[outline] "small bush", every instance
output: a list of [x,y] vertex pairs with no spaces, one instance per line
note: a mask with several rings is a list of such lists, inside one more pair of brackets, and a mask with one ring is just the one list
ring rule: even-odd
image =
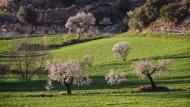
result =
[[81,63],[88,66],[92,66],[93,65],[94,57],[93,55],[86,55],[82,58]]
[[0,9],[0,15],[5,13],[6,12],[2,9]]
[[124,73],[121,73],[117,71],[115,71],[111,69],[109,73],[106,74],[105,79],[110,86],[116,85],[126,81],[126,78]]
[[4,75],[8,73],[10,70],[10,66],[4,64],[0,64],[0,75]]
[[164,0],[147,0],[145,4],[146,5],[140,6],[142,7],[137,8],[133,11],[128,13],[129,19],[130,19],[129,22],[129,28],[133,30],[139,30],[139,31],[143,30],[143,28],[147,27],[150,23],[156,20],[159,16],[159,9],[164,5],[168,3],[168,1]]
[[129,19],[130,17],[129,24],[129,28],[132,29],[137,29],[141,30],[148,25],[157,18],[159,13],[158,12],[158,8],[151,4],[147,4],[149,3],[145,4],[144,6],[137,8],[133,11],[128,13]]
[[8,4],[9,6],[10,0],[1,0],[0,5],[0,14],[6,11]]
[[7,7],[9,3],[9,0],[1,0],[0,5],[0,15],[5,13]]
[[24,24],[32,24],[30,25],[36,24],[36,21],[38,16],[38,12],[34,10],[32,6],[30,5],[26,6],[20,6],[18,12],[17,13],[17,17],[20,21],[21,22]]
[[43,67],[42,67],[44,63],[46,58],[47,58],[48,51],[46,50],[47,48],[47,46],[40,44],[34,44],[31,40],[31,39],[26,37],[22,39],[16,40],[12,43],[10,50],[10,54],[13,61],[11,62],[10,63],[15,70],[12,70],[11,73],[13,74],[17,74],[19,76],[20,80],[31,80],[35,73],[36,74],[41,73]]
[[128,55],[129,49],[129,44],[126,42],[119,42],[115,44],[112,49],[112,52],[117,56],[123,61],[125,61]]
[[177,4],[171,3],[173,4],[169,4],[164,6],[160,9],[160,17],[166,20],[170,21],[174,21],[176,23],[180,21],[188,15],[189,13],[188,7],[185,6],[185,4]]
[[188,30],[187,33],[188,36],[190,36],[190,30]]

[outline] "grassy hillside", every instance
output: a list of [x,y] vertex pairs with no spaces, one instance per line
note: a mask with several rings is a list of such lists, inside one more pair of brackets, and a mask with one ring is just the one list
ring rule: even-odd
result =
[[[190,43],[189,38],[176,37],[156,36],[151,36],[133,35],[123,34],[111,38],[107,38],[84,43],[58,48],[52,50],[52,56],[64,61],[74,59],[79,59],[86,54],[90,54],[94,55],[95,59],[93,68],[93,72],[91,72],[91,77],[94,83],[89,86],[85,87],[74,87],[74,95],[68,96],[64,95],[65,92],[63,87],[60,84],[56,83],[54,89],[50,91],[46,91],[44,87],[46,80],[35,80],[27,82],[19,81],[8,81],[4,80],[0,81],[0,106],[7,107],[13,106],[20,107],[24,106],[28,107],[32,107],[36,106],[43,107],[82,106],[90,107],[99,106],[104,106],[123,107],[127,106],[144,107],[148,107],[152,106],[159,107],[163,106],[170,107],[190,107],[190,89],[190,64]],[[155,82],[160,86],[166,86],[172,90],[169,92],[157,92],[141,93],[139,94],[130,92],[141,85],[147,85],[150,83],[146,80],[139,80],[132,70],[131,66],[133,62],[140,59],[147,57],[151,57],[154,59],[158,60],[161,58],[167,58],[172,60],[172,64],[169,73],[163,75],[157,74],[155,77]],[[104,75],[111,69],[120,69],[127,73],[127,82],[122,84],[115,87],[109,87],[104,80]],[[131,47],[128,58],[126,62],[122,62],[113,57],[111,49],[114,44],[121,41],[129,42]],[[4,53],[3,52],[7,51],[7,48],[10,41],[0,41],[0,52]],[[54,44],[58,39],[57,38],[61,38],[64,36],[57,36]],[[11,77],[7,77],[7,80]]]

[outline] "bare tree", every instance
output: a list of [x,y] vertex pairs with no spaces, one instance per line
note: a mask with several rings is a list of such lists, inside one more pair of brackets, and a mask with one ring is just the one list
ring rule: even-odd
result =
[[44,70],[43,69],[43,67],[42,67],[46,58],[47,52],[47,47],[45,45],[41,44],[36,44],[32,43],[30,39],[26,37],[23,39],[19,40],[15,40],[15,42],[13,42],[10,52],[10,55],[13,60],[11,64],[12,65],[14,70],[11,70],[11,73],[15,74],[19,74],[21,80],[31,80],[32,76],[40,71]]
[[52,87],[52,81],[57,81],[61,83],[66,87],[67,93],[69,95],[73,94],[72,93],[71,91],[72,85],[74,85],[75,84],[80,86],[81,85],[86,85],[90,84],[91,80],[88,76],[88,72],[86,67],[84,63],[81,63],[81,61],[70,61],[63,63],[57,60],[51,60],[53,61],[48,61],[45,66],[45,69],[49,71],[49,75],[48,76],[49,80],[47,85],[46,88],[47,89],[51,89]]
[[89,66],[89,67],[93,65],[94,57],[93,55],[88,54],[84,56],[81,60],[81,62],[85,65]]
[[5,64],[0,64],[0,78],[2,75],[2,77],[7,74],[8,74],[10,70],[10,66],[9,66]]
[[126,42],[119,42],[117,43],[113,46],[112,51],[114,54],[120,58],[121,58],[122,61],[126,61],[127,55],[128,57],[129,48],[129,44]]
[[157,72],[164,72],[168,70],[168,65],[170,64],[170,60],[166,59],[164,59],[160,60],[159,64],[158,66],[154,66],[153,63],[154,63],[153,60],[147,59],[139,61],[135,63],[134,64],[134,69],[137,75],[138,76],[143,79],[145,77],[147,77],[149,80],[151,84],[152,89],[157,89],[156,83],[153,81],[152,75],[156,73]]
[[88,34],[93,32],[91,31],[95,29],[94,28],[93,26],[95,25],[96,19],[91,13],[79,12],[81,13],[77,13],[77,15],[69,18],[66,23],[65,26],[69,31],[71,33],[75,33],[78,37],[78,39],[81,39],[82,35],[88,35]]

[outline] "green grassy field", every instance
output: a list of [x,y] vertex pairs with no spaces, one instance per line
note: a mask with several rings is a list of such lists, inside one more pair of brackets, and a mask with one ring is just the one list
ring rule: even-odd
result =
[[[7,76],[2,80],[0,80],[0,107],[67,107],[71,107],[75,106],[80,107],[95,107],[97,106],[102,107],[106,106],[119,107],[124,107],[128,106],[133,107],[188,107],[190,106],[190,39],[188,38],[177,37],[155,36],[137,35],[121,34],[121,35],[110,38],[101,39],[79,44],[64,47],[60,48],[52,49],[52,56],[63,61],[75,59],[79,59],[85,55],[90,54],[94,55],[94,63],[93,70],[90,74],[93,80],[92,84],[86,87],[73,87],[73,96],[66,96],[64,87],[59,84],[60,83],[55,83],[55,88],[50,91],[46,91],[44,87],[46,83],[46,79],[36,79],[32,81],[20,81],[10,78],[14,78],[11,76]],[[131,91],[140,86],[149,84],[148,80],[139,80],[137,76],[134,73],[131,66],[133,62],[139,59],[145,58],[146,57],[151,57],[156,60],[163,58],[171,59],[172,61],[169,72],[163,75],[159,74],[155,75],[155,82],[160,86],[166,86],[172,90],[168,92],[158,92],[136,93],[131,93]],[[127,73],[127,82],[114,87],[108,86],[104,79],[104,75],[111,69],[119,69]],[[116,59],[113,55],[111,49],[114,44],[121,41],[125,41],[130,43],[130,50],[128,58],[126,62],[122,62]],[[0,43],[0,57],[3,59],[12,40],[2,40]],[[49,40],[53,43],[60,42],[64,35],[60,35],[53,37],[52,35]],[[33,38],[33,40],[37,42],[42,40],[42,38]]]

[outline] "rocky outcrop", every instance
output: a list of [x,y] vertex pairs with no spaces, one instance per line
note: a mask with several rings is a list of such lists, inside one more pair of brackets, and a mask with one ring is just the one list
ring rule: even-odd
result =
[[[16,12],[17,12],[19,8],[19,6],[26,6],[30,4],[31,5],[37,9],[39,10],[46,9],[62,8],[65,8],[66,7],[74,4],[76,0],[11,0],[11,2],[8,2],[8,4],[6,8],[9,10],[7,11]],[[6,1],[8,0],[4,0]]]
[[50,25],[54,24],[61,25],[65,25],[65,24],[67,20],[70,16],[74,16],[77,12],[78,10],[76,6],[74,5],[72,6],[71,6],[67,8],[61,8],[51,9],[39,11],[39,20],[38,18],[39,23],[43,24],[44,25]]
[[18,23],[19,22],[15,15],[11,14],[4,14],[0,15],[0,24],[11,23]]
[[[75,15],[79,12],[90,12],[95,16],[96,20],[96,25],[95,25],[99,31],[99,32],[106,33],[115,33],[124,32],[128,30],[128,18],[126,14],[128,10],[132,10],[144,4],[146,0],[90,0],[11,0],[11,2],[8,1],[10,0],[1,0],[0,5],[0,9],[5,10],[6,10],[6,14],[0,15],[0,35],[18,35],[23,33],[27,31],[27,33],[34,34],[50,34],[63,33],[67,33],[67,30],[65,28],[65,24],[68,18]],[[36,10],[38,14],[37,23],[32,26],[28,27],[25,26],[17,19],[16,14],[20,6],[26,6],[30,4]],[[189,28],[189,23],[185,23],[185,22],[189,21],[187,20],[178,26],[171,22],[167,22],[158,19],[158,20],[152,23],[148,29],[151,29],[152,31],[161,32],[183,32]],[[169,2],[173,2],[174,0],[170,0],[167,1]],[[175,0],[179,2],[180,0]]]
[[27,33],[31,35],[36,35],[51,34],[57,34],[66,33],[66,30],[64,26],[57,25],[45,26],[37,26],[25,27],[19,23],[14,23],[16,24],[6,24],[0,25],[0,35],[5,36],[5,35],[9,36],[13,35],[11,36],[20,36],[18,35]]

